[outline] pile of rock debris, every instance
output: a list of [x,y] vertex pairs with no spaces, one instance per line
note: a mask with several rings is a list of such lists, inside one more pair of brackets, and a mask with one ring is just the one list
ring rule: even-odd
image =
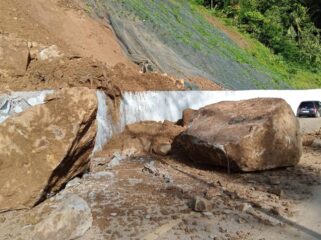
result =
[[[273,225],[280,222],[255,209],[255,203],[246,203],[245,199],[250,199],[247,190],[251,186],[239,188],[245,192],[234,192],[241,183],[228,186],[228,178],[232,178],[242,172],[253,172],[297,165],[302,153],[301,138],[298,121],[287,103],[279,99],[255,99],[237,102],[223,102],[204,107],[199,110],[186,110],[181,121],[173,123],[167,121],[163,123],[151,122],[139,123],[127,126],[125,131],[115,136],[109,141],[101,152],[92,154],[97,130],[96,116],[98,105],[96,91],[88,88],[67,88],[48,94],[42,105],[30,106],[20,113],[14,113],[0,125],[0,211],[4,213],[0,224],[11,230],[13,226],[21,226],[19,231],[3,231],[0,235],[5,239],[18,239],[24,235],[32,239],[75,239],[81,237],[85,239],[105,239],[113,236],[118,239],[127,236],[100,232],[119,221],[124,221],[116,229],[125,224],[131,224],[128,230],[129,236],[141,239],[142,235],[158,225],[157,214],[160,224],[170,217],[174,219],[173,225],[168,230],[180,225],[181,221],[194,210],[210,218],[217,212],[229,214],[228,206],[241,209],[242,214],[249,214]],[[155,220],[138,230],[135,211],[142,211],[145,215],[144,220]],[[272,187],[269,191],[279,199],[284,194],[282,189]],[[285,210],[270,206],[278,214]],[[234,236],[245,237],[245,233],[235,232]],[[158,212],[149,215],[150,207]],[[116,221],[109,219],[124,216]],[[216,198],[216,204],[208,201]],[[262,105],[267,106],[264,110],[260,110]],[[271,178],[281,182],[276,176]],[[217,232],[226,233],[224,229]],[[146,209],[141,204],[147,204]],[[242,217],[237,215],[240,222]],[[103,220],[105,214],[107,219]]]

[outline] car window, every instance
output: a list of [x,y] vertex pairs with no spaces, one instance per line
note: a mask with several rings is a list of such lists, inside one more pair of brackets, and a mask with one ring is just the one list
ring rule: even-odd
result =
[[299,107],[302,108],[314,108],[314,106],[313,102],[302,102]]

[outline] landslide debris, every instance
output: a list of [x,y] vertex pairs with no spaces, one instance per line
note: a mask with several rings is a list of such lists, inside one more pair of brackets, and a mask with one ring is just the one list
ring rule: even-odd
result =
[[143,74],[126,67],[124,64],[117,64],[115,67],[109,68],[101,62],[93,60],[89,58],[83,58],[76,56],[72,57],[68,57],[56,58],[51,60],[37,61],[31,63],[24,76],[19,78],[7,77],[0,77],[0,83],[3,87],[3,89],[15,91],[29,90],[58,89],[68,87],[83,87],[96,88],[104,90],[111,90],[117,86],[118,91],[133,91],[156,90],[185,90],[184,84],[170,77],[155,73],[149,73]]
[[174,140],[185,128],[168,121],[158,122],[147,121],[128,125],[122,133],[112,137],[104,147],[102,151],[95,154],[92,160],[91,167],[95,168],[100,165],[108,164],[110,161],[120,159],[147,154],[153,154],[161,156],[167,156],[171,151]]
[[[123,64],[119,63],[113,67],[109,67],[101,62],[90,58],[83,58],[79,56],[63,56],[59,49],[54,46],[48,47],[38,47],[37,43],[30,43],[33,47],[28,50],[27,45],[20,41],[14,51],[16,55],[10,54],[12,60],[8,62],[4,61],[9,57],[9,50],[4,53],[0,52],[0,57],[6,65],[0,65],[0,83],[2,87],[2,91],[23,91],[30,90],[59,89],[67,87],[87,87],[97,89],[101,89],[112,93],[111,95],[119,96],[121,91],[176,90],[186,90],[188,87],[183,79],[175,79],[165,74],[153,73],[142,73]],[[196,79],[192,81],[199,86],[199,89],[216,90],[221,89],[219,86],[205,79]],[[25,52],[18,51],[24,45]],[[16,69],[20,69],[18,75]],[[25,61],[20,60],[25,58]]]

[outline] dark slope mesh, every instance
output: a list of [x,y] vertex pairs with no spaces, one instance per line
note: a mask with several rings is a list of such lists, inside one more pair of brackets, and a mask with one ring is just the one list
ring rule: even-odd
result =
[[204,20],[200,14],[186,1],[178,0],[102,0],[88,0],[88,2],[95,11],[96,14],[104,17],[108,16],[110,23],[128,55],[133,61],[139,64],[144,63],[148,63],[155,69],[179,77],[183,77],[198,76],[207,78],[221,84],[227,88],[234,89],[277,88],[288,88],[282,81],[277,82],[272,80],[278,78],[260,66],[253,57],[241,49],[224,34]]

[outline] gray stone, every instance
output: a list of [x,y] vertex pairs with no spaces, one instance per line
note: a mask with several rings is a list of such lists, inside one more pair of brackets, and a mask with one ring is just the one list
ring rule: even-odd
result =
[[312,145],[310,145],[314,148],[321,148],[321,139],[314,139]]
[[205,199],[201,197],[196,196],[192,201],[192,209],[197,212],[206,212],[210,209],[209,204],[209,202]]
[[69,240],[76,239],[82,236],[91,228],[93,220],[91,210],[88,205],[83,199],[76,195],[69,195],[60,202],[53,211],[48,214],[44,219],[35,225],[34,229],[33,240]]
[[48,60],[61,57],[64,55],[61,53],[56,45],[53,45],[40,51],[39,55],[39,59],[42,60]]

